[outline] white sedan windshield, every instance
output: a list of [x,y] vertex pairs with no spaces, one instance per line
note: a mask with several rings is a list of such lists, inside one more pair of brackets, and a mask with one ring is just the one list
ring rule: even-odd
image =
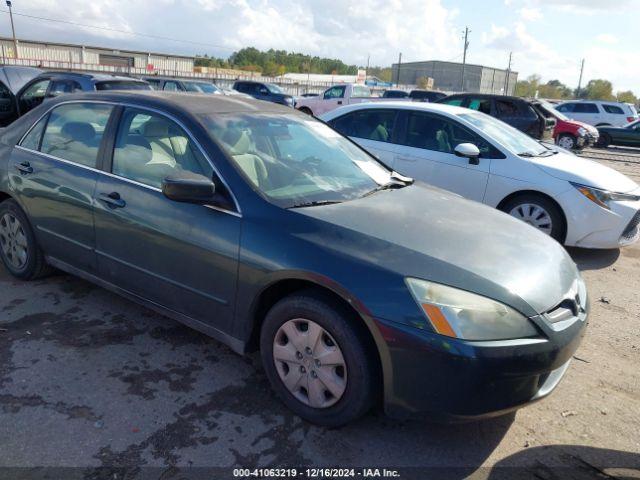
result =
[[251,185],[265,195],[273,203],[286,208],[316,203],[339,202],[356,198],[390,181],[392,173],[372,157],[326,125],[316,120],[293,114],[238,114],[205,115],[203,119],[211,136],[226,152]]
[[497,142],[515,154],[525,156],[537,156],[550,151],[537,141],[520,131],[503,122],[492,117],[481,113],[463,113],[458,115],[462,119],[468,122],[483,132],[485,136]]

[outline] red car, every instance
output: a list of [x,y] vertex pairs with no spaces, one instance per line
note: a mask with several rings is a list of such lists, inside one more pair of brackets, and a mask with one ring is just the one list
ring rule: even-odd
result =
[[559,146],[569,150],[578,149],[582,149],[595,144],[599,137],[599,131],[594,127],[582,122],[570,119],[562,113],[555,109],[551,103],[542,100],[534,99],[531,104],[546,118],[553,118],[557,121],[553,134],[554,141]]

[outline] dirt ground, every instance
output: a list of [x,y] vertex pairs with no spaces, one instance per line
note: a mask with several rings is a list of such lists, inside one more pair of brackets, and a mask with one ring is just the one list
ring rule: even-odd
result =
[[[551,396],[508,417],[461,425],[438,425],[415,421],[396,422],[376,412],[345,428],[329,430],[311,426],[289,413],[272,393],[256,358],[241,358],[212,339],[77,278],[61,274],[29,284],[14,280],[0,266],[0,479],[29,478],[232,478],[232,467],[281,466],[403,467],[400,478],[522,478],[557,479],[640,478],[640,244],[619,250],[597,251],[569,249],[587,281],[592,307],[589,329],[563,381]],[[640,177],[640,165],[632,158],[605,162]]]

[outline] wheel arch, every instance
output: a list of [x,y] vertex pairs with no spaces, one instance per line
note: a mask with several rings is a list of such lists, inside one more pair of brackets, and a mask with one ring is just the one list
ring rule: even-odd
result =
[[568,223],[566,214],[560,204],[550,195],[545,193],[538,190],[519,190],[509,194],[500,201],[496,207],[496,209],[503,211],[504,206],[510,201],[520,196],[527,195],[537,195],[543,197],[553,203],[557,207],[559,211],[562,216],[563,222],[563,238],[561,243],[565,243],[566,239],[568,227]]
[[345,289],[329,279],[314,278],[303,274],[276,279],[264,287],[256,297],[249,311],[251,325],[251,329],[246,346],[246,351],[250,352],[258,350],[261,327],[267,312],[280,300],[294,293],[309,290],[319,293],[330,299],[335,301],[350,314],[350,320],[362,331],[367,349],[371,351],[376,364],[375,368],[379,375],[380,394],[384,391],[383,387],[386,383],[387,375],[390,371],[390,357],[384,341],[381,334],[375,325],[372,316],[366,307]]

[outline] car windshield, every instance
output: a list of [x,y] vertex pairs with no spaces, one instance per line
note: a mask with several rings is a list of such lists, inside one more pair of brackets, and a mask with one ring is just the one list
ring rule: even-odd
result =
[[203,115],[202,119],[212,137],[226,152],[251,185],[275,204],[285,208],[345,201],[359,197],[391,181],[391,171],[325,124],[310,118],[302,118],[294,114],[240,114]]
[[97,90],[152,90],[151,86],[145,82],[141,82],[122,80],[117,81],[109,81],[97,82],[95,85]]
[[202,82],[184,81],[183,83],[187,91],[194,92],[212,94],[219,93],[219,89],[212,83]]
[[280,94],[284,94],[285,92],[278,86],[277,85],[268,83],[269,84],[265,84],[268,90],[272,93]]
[[551,103],[543,101],[538,102],[544,110],[556,118],[562,121],[569,121],[570,119],[561,112],[556,109],[555,108]]
[[551,151],[540,143],[527,135],[505,123],[490,116],[479,112],[477,113],[462,113],[457,115],[462,119],[470,123],[484,133],[486,137],[496,141],[515,154],[522,156],[538,156]]

